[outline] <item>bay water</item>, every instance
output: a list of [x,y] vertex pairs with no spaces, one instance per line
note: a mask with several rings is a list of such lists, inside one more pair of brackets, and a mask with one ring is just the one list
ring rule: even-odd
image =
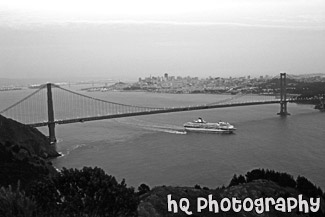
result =
[[[325,114],[314,109],[312,105],[300,105],[289,103],[288,110],[292,114],[284,119],[275,114],[279,111],[279,104],[237,107],[150,115],[63,125],[56,125],[56,135],[58,139],[56,147],[62,156],[53,160],[54,167],[81,168],[85,166],[99,167],[104,169],[107,173],[113,175],[119,180],[125,178],[127,184],[136,187],[145,182],[150,187],[161,185],[188,186],[200,185],[212,188],[228,184],[234,174],[243,174],[255,168],[273,169],[279,171],[286,172],[295,176],[301,175],[306,177],[321,188],[325,190]],[[210,103],[224,99],[225,95],[199,94],[163,94],[139,92],[87,92],[86,94],[93,97],[125,104],[158,107],[172,107]],[[237,132],[231,135],[200,133],[186,133],[183,129],[183,124],[199,117],[211,122],[216,122],[220,120],[229,122],[237,128]],[[0,110],[4,109],[28,94],[33,90],[26,89],[20,91],[0,92]],[[47,127],[40,127],[40,131],[47,135]]]

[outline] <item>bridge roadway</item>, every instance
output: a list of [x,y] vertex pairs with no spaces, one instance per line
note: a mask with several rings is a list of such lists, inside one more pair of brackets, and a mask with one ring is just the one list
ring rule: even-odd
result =
[[[270,104],[279,103],[280,101],[278,98],[277,100],[267,101],[244,102],[227,104],[205,105],[192,106],[184,107],[178,107],[162,109],[155,109],[146,111],[115,114],[91,117],[77,118],[62,120],[56,120],[52,123],[56,124],[68,124],[80,122],[83,122],[99,120],[110,119],[126,117],[137,116],[148,115],[165,113],[178,112],[186,111],[201,110],[207,109],[222,108],[231,107],[246,106],[257,105]],[[51,123],[47,122],[40,122],[42,123],[37,123],[29,124],[27,125],[34,127],[39,127],[46,126]],[[296,102],[299,100],[293,99],[288,99],[287,102]]]

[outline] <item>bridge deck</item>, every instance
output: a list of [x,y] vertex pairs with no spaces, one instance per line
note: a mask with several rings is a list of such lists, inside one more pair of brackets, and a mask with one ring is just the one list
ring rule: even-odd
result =
[[[89,117],[60,120],[56,120],[52,123],[59,124],[66,124],[91,121],[109,119],[126,117],[137,116],[148,115],[165,113],[178,112],[186,111],[201,110],[207,109],[222,108],[231,107],[246,106],[257,105],[270,104],[279,103],[279,100],[274,100],[272,101],[262,101],[250,102],[234,103],[230,104],[210,105],[202,105],[196,106],[182,107],[170,108],[155,110],[151,110],[139,112],[134,112],[117,114],[100,116]],[[48,122],[41,122],[43,123],[38,123],[28,124],[29,126],[36,127],[46,126],[50,123]],[[293,102],[292,100],[290,101],[288,99],[288,102]]]

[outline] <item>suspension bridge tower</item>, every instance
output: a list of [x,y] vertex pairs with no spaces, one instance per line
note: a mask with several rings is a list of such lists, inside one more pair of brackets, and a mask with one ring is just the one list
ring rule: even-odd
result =
[[320,102],[319,105],[316,105],[315,108],[319,109],[321,111],[325,111],[325,94],[321,94],[323,95],[319,97]]
[[52,92],[52,85],[51,83],[47,83],[47,98],[48,116],[48,120],[49,136],[49,140],[51,144],[56,142],[55,129],[55,124],[53,103]]
[[291,115],[287,112],[287,97],[286,88],[287,84],[286,77],[286,73],[280,73],[280,111],[278,114],[278,115],[283,116]]

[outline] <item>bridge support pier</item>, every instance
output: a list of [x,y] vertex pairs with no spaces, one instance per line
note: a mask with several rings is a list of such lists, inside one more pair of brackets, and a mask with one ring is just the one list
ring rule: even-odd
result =
[[319,110],[324,111],[325,111],[325,94],[323,94],[320,98]]
[[49,140],[51,144],[56,143],[55,129],[54,116],[53,100],[52,95],[52,88],[51,90],[52,85],[53,84],[49,83],[47,85],[47,96],[48,114],[48,120],[49,136]]
[[278,113],[277,114],[281,116],[285,116],[290,115],[287,111],[287,105],[286,88],[286,73],[280,73],[280,112]]
[[50,124],[48,125],[49,131],[49,140],[51,144],[56,143],[57,139],[56,141],[55,130],[55,124]]

